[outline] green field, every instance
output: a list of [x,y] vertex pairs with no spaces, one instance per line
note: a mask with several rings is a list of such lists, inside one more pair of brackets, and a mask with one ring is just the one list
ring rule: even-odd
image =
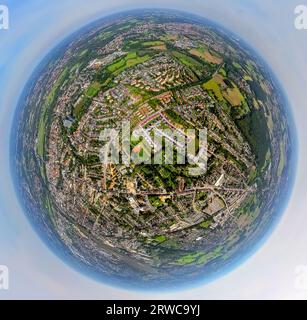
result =
[[172,51],[173,56],[177,58],[182,64],[192,69],[197,68],[201,68],[203,67],[201,63],[189,56],[180,52],[176,51]]
[[81,53],[80,51],[79,57],[81,57],[81,58],[85,56],[88,52],[88,49],[83,50]]
[[166,241],[167,240],[166,236],[160,235],[159,235],[155,237],[154,240],[159,243],[162,243]]
[[233,66],[237,69],[242,69],[241,65],[239,63],[235,62],[233,62]]
[[130,52],[124,57],[110,65],[107,69],[110,72],[115,74],[116,75],[122,72],[126,69],[145,62],[149,60],[150,58],[150,56],[146,55],[141,57],[135,52]]
[[205,221],[199,224],[201,225],[198,225],[202,228],[206,229],[209,228],[212,223],[212,221],[210,220],[206,220],[208,221]]
[[225,69],[223,68],[222,67],[219,71],[219,72],[223,77],[227,77],[227,73]]
[[286,144],[284,140],[280,142],[280,156],[278,168],[278,177],[281,177],[283,171],[286,165]]
[[176,261],[176,264],[182,265],[186,265],[190,264],[195,263],[200,265],[205,264],[210,261],[222,255],[222,246],[219,246],[212,251],[208,253],[198,252],[188,254],[181,257]]
[[194,253],[191,253],[184,256],[183,256],[176,261],[176,263],[180,265],[184,265],[191,264],[195,262],[199,259],[204,256],[204,253],[198,252]]
[[74,115],[78,121],[79,120],[80,120],[84,114],[91,103],[92,100],[91,99],[87,97],[83,97],[79,103],[76,106],[74,110]]
[[87,89],[85,93],[86,96],[90,98],[92,98],[96,96],[99,92],[101,88],[101,85],[97,82],[95,82],[91,84]]
[[68,74],[68,68],[65,68],[60,75],[50,92],[47,96],[43,106],[42,109],[42,114],[39,120],[38,133],[37,150],[38,156],[39,154],[42,158],[44,154],[45,142],[46,130],[48,118],[47,115],[50,108],[53,104],[55,101],[55,99],[60,88],[66,78]]
[[146,41],[148,42],[144,42],[143,45],[145,47],[159,46],[164,45],[164,42],[162,41]]
[[220,101],[224,101],[223,95],[217,82],[213,79],[211,79],[203,85],[204,89],[208,91],[212,91],[217,99]]
[[120,69],[121,68],[123,68],[126,64],[126,58],[124,58],[120,60],[116,62],[115,62],[108,67],[108,72],[109,70],[112,74],[113,73]]
[[222,255],[222,246],[219,246],[211,252],[205,254],[198,259],[197,264],[201,265],[206,263]]
[[257,177],[258,176],[258,172],[256,167],[253,167],[250,172],[249,176],[248,177],[248,183],[249,185],[254,182],[254,181]]

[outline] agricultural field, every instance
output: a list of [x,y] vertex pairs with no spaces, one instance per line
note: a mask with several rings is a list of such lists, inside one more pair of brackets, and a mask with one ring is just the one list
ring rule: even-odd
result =
[[223,59],[211,53],[209,50],[202,47],[199,48],[190,50],[190,53],[193,55],[203,59],[207,62],[210,63],[214,64],[219,65],[223,62]]

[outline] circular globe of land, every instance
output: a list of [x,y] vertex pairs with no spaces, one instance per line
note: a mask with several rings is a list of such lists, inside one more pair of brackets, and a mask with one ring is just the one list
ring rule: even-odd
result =
[[294,145],[293,126],[283,94],[270,70],[251,48],[229,32],[201,18],[182,13],[164,10],[144,11],[119,14],[97,21],[71,36],[50,52],[33,74],[25,88],[17,108],[12,143],[12,166],[19,198],[33,226],[52,250],[69,264],[88,275],[115,286],[156,289],[183,287],[209,281],[229,270],[253,252],[277,222],[289,196],[292,182]]

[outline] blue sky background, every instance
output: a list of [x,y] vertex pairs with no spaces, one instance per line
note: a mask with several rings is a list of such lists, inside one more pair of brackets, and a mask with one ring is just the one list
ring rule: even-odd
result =
[[146,7],[163,7],[179,9],[201,15],[221,24],[241,37],[262,55],[278,77],[291,103],[299,137],[300,151],[298,175],[293,196],[281,221],[271,237],[255,255],[231,273],[205,286],[176,293],[162,294],[131,292],[110,287],[92,280],[73,270],[53,254],[40,240],[25,217],[16,198],[10,175],[9,164],[9,147],[10,129],[15,107],[21,91],[34,68],[49,50],[74,31],[91,21],[114,12],[143,7],[145,0],[115,0],[111,1],[97,0],[14,0],[8,1],[0,0],[0,4],[7,4],[10,10],[10,27],[8,31],[0,30],[0,233],[0,263],[8,266],[10,270],[10,291],[0,291],[0,298],[64,298],[136,299],[140,298],[151,299],[160,298],[177,299],[202,298],[206,299],[229,298],[307,298],[307,290],[297,290],[294,285],[295,279],[295,266],[300,265],[307,265],[307,238],[306,227],[307,223],[306,204],[306,169],[305,162],[307,147],[306,123],[307,115],[307,30],[298,31],[294,27],[294,8],[300,4],[307,4],[307,0],[146,0]]

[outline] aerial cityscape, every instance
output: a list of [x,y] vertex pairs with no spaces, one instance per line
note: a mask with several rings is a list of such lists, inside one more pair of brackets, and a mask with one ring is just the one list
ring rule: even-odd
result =
[[[264,63],[241,41],[221,28],[195,17],[172,11],[149,11],[145,10],[118,15],[101,20],[73,36],[47,56],[29,82],[21,101],[16,133],[16,168],[19,192],[32,222],[37,225],[39,232],[52,247],[60,247],[71,262],[105,280],[124,286],[146,287],[150,283],[161,286],[175,286],[201,279],[207,279],[244,254],[265,234],[276,214],[278,201],[287,180],[288,160],[291,149],[291,141],[285,109],[280,92]],[[112,152],[112,143],[121,143],[128,140],[128,148],[115,151],[116,162],[102,162],[103,153]],[[129,132],[123,132],[124,123],[129,123]],[[206,161],[202,168],[194,159],[202,160]],[[205,145],[201,135],[204,129],[206,133]],[[109,140],[105,139],[103,132],[109,136]]]

